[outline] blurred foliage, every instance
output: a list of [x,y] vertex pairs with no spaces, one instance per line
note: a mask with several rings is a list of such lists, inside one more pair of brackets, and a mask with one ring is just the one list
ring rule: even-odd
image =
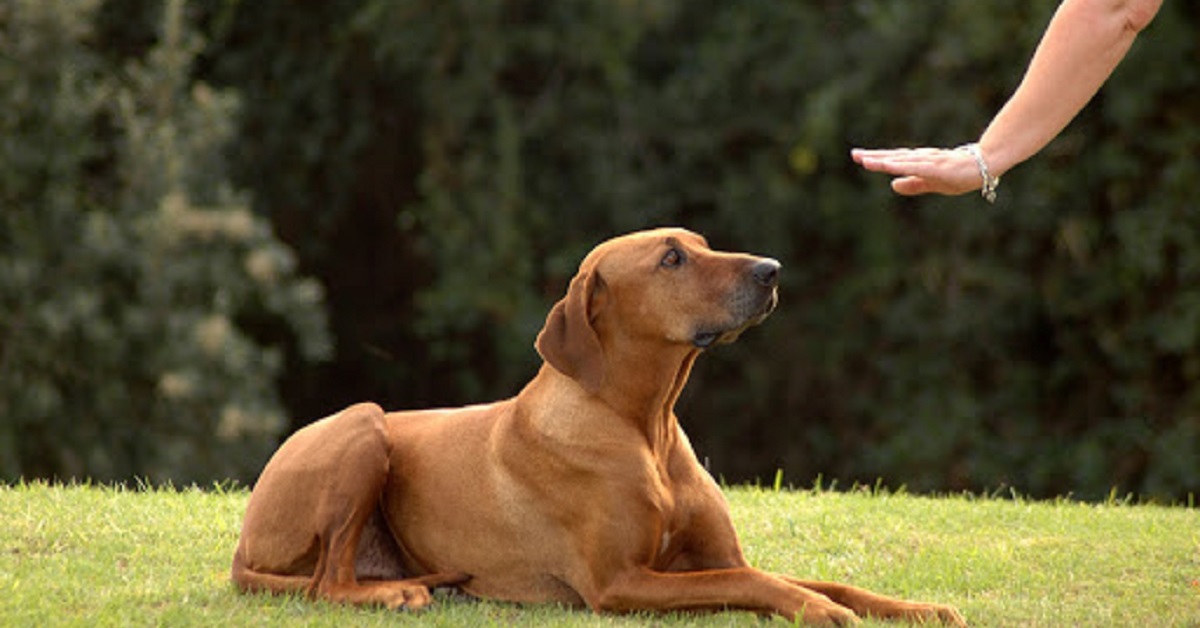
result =
[[[296,252],[298,272],[320,278],[327,295],[335,358],[327,364],[307,363],[295,342],[310,328],[290,319],[282,390],[295,427],[356,400],[373,399],[393,408],[476,402],[513,394],[537,368],[531,340],[587,249],[608,236],[651,225],[678,224],[705,233],[716,247],[768,254],[784,262],[783,306],[762,327],[701,360],[679,411],[698,451],[729,482],[783,473],[798,484],[815,478],[902,484],[921,490],[988,489],[1006,485],[1037,495],[1104,496],[1113,488],[1169,498],[1200,490],[1200,276],[1200,165],[1200,6],[1169,2],[1102,93],[1051,147],[1007,176],[994,208],[976,197],[903,199],[892,195],[883,177],[862,172],[847,158],[851,146],[959,144],[974,138],[1016,85],[1054,6],[1037,0],[800,2],[337,0],[298,7],[282,0],[197,0],[188,6],[208,41],[193,66],[216,100],[240,95],[239,124],[226,167],[184,166],[182,177],[228,176]],[[43,187],[48,169],[65,162],[69,176],[35,199],[79,212],[99,191],[126,200],[122,179],[98,178],[115,190],[96,190],[98,174],[130,161],[109,146],[129,125],[96,126],[109,97],[88,84],[60,106],[88,110],[38,127],[75,138],[33,177],[7,168],[6,181]],[[157,0],[103,3],[95,23],[98,55],[72,44],[54,52],[95,64],[144,55],[155,40]],[[65,77],[46,62],[55,91],[90,75]],[[11,357],[10,371],[34,372],[32,357]],[[222,205],[223,200],[188,195],[189,204]],[[33,83],[28,71],[5,79]]]
[[[93,49],[96,2],[19,0],[0,8],[0,138],[0,203],[0,477],[89,477],[100,480],[206,481],[228,477],[252,479],[287,425],[276,388],[286,341],[313,360],[330,353],[319,284],[294,276],[295,258],[228,182],[222,151],[234,131],[234,95],[190,79],[191,62],[202,41],[183,19],[182,2],[171,0],[159,11],[157,41],[143,57],[112,64]],[[276,338],[286,328],[294,338]]]

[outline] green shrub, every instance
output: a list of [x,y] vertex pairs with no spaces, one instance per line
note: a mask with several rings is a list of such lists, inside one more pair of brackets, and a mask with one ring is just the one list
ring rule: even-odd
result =
[[295,276],[295,259],[228,181],[223,151],[234,131],[234,96],[190,79],[191,62],[201,42],[184,21],[181,1],[166,2],[159,41],[145,57],[115,68],[90,46],[96,2],[22,0],[7,4],[0,14],[0,94],[3,177],[0,249],[0,477],[90,477],[101,480],[201,481],[229,477],[251,480],[287,425],[275,386],[283,365],[283,338],[264,337],[258,329],[287,328],[308,357],[319,358],[329,353],[319,285]]

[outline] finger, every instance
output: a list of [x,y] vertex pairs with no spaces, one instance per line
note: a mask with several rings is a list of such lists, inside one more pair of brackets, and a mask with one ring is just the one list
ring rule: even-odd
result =
[[853,148],[851,152],[852,159],[858,162],[864,159],[882,159],[886,160],[901,159],[927,159],[940,157],[947,153],[946,149],[923,147],[918,148],[899,148],[877,149]]
[[867,170],[901,176],[919,175],[931,165],[928,159],[915,156],[895,156],[886,158],[864,157],[861,164]]
[[851,148],[850,154],[853,161],[860,164],[862,163],[863,159],[871,155],[874,151],[869,149],[859,148]]
[[886,160],[894,158],[901,158],[912,151],[909,149],[866,149],[856,148],[851,151],[851,156],[854,161],[861,164],[865,161],[873,161]]

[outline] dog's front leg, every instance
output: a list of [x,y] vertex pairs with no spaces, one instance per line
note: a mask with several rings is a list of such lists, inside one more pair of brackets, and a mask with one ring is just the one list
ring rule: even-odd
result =
[[735,609],[781,615],[790,620],[799,619],[808,624],[841,626],[858,623],[858,618],[853,611],[832,601],[823,594],[798,586],[778,577],[747,567],[687,572],[657,572],[645,567],[632,567],[613,578],[594,601],[589,600],[594,610],[622,612],[645,610],[661,611],[682,610],[714,610]]
[[922,624],[935,621],[954,626],[967,626],[966,621],[957,609],[948,605],[914,602],[889,597],[846,584],[829,582],[807,581],[780,575],[779,578],[803,588],[821,593],[839,604],[851,609],[861,616],[868,616],[883,619],[900,619]]

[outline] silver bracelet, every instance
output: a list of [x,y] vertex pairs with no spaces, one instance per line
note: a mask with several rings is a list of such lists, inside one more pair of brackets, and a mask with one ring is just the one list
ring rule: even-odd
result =
[[983,182],[981,190],[981,196],[990,203],[994,203],[996,198],[997,191],[1000,181],[1000,177],[992,177],[985,161],[980,147],[978,143],[969,143],[958,148],[969,152],[974,158],[979,169]]

